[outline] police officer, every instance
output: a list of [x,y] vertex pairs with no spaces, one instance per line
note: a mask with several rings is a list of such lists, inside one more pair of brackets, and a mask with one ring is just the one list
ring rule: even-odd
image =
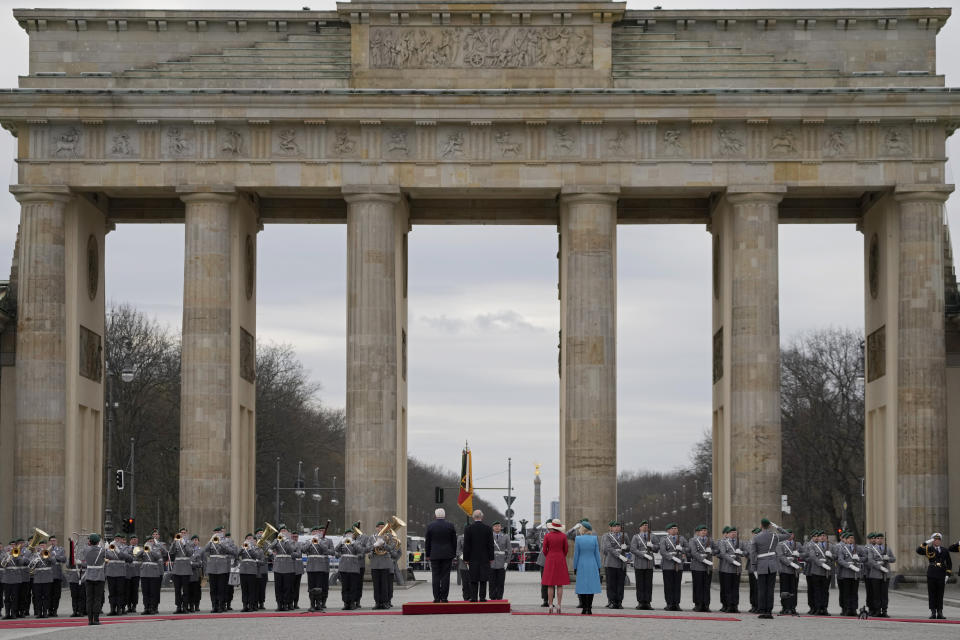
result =
[[0,556],[0,568],[2,572],[0,576],[0,582],[2,582],[3,590],[4,620],[14,619],[20,617],[19,592],[22,578],[20,569],[22,558],[18,541],[13,539]]
[[238,571],[240,579],[241,597],[243,605],[242,612],[248,612],[255,611],[258,607],[258,582],[259,564],[263,557],[263,551],[257,546],[253,533],[248,533],[241,546],[238,557],[239,561]]
[[212,537],[204,547],[205,569],[208,576],[210,597],[212,606],[212,613],[220,613],[226,611],[227,593],[227,583],[233,558],[237,556],[237,550],[223,534],[223,527],[214,527]]
[[931,613],[930,619],[945,619],[943,612],[943,597],[945,584],[952,570],[952,561],[949,553],[960,551],[960,542],[953,544],[948,548],[942,547],[942,534],[934,533],[932,537],[916,548],[917,554],[926,556],[928,560],[927,576],[928,602]]
[[63,585],[63,567],[66,561],[66,557],[64,548],[59,546],[57,536],[51,535],[48,540],[47,547],[54,561],[52,568],[53,582],[52,580],[50,599],[47,614],[50,617],[57,617]]
[[[394,577],[393,569],[395,560],[399,558],[401,554],[400,544],[396,537],[388,533],[383,536],[376,536],[369,550],[370,556],[370,566],[374,591],[375,609],[388,609],[392,607],[391,596],[391,587]],[[378,531],[385,523],[380,521],[376,526]]]
[[652,610],[652,581],[655,564],[653,553],[655,546],[650,533],[648,521],[644,520],[640,522],[639,531],[631,539],[629,547],[634,567],[637,604],[635,608],[639,610]]
[[88,625],[100,625],[100,613],[103,606],[106,556],[106,551],[100,543],[101,539],[99,534],[91,533],[88,537],[88,545],[85,549],[81,567],[83,571],[82,581],[84,585]]
[[277,611],[287,611],[293,609],[293,586],[295,578],[295,561],[294,554],[299,551],[298,544],[294,543],[285,525],[280,523],[278,536],[271,545],[274,559],[273,565]]
[[855,538],[853,532],[845,531],[840,535],[841,541],[835,545],[833,551],[837,567],[837,579],[842,616],[857,616],[859,604],[859,580],[862,570],[862,562],[861,547],[855,544]]
[[[764,517],[761,521],[761,531],[753,537],[751,548],[751,557],[755,562],[757,577],[757,608],[760,619],[772,619],[773,601],[779,562],[776,556],[776,548],[779,543],[788,539],[790,534]],[[776,533],[771,529],[776,528]]]
[[[143,596],[143,615],[157,614],[160,598],[160,593],[163,571],[163,559],[164,551],[162,546],[158,545],[157,541],[151,538],[139,551],[133,561],[139,565],[139,581]],[[135,611],[135,603],[132,610]]]
[[360,541],[354,541],[354,534],[352,530],[347,530],[335,550],[340,560],[338,572],[341,584],[341,594],[344,605],[343,610],[353,610],[358,608],[359,592],[362,588],[359,557],[363,554],[364,547]]
[[502,525],[499,521],[495,521],[492,526],[493,531],[494,549],[494,560],[491,566],[490,597],[493,600],[502,600],[504,596],[505,578],[507,566],[512,549],[510,540],[508,535],[502,531]]
[[881,532],[873,532],[869,543],[864,549],[866,555],[865,578],[867,589],[867,604],[871,615],[877,617],[890,617],[887,613],[889,584],[891,575],[890,570],[890,564],[896,561],[895,555],[885,543],[885,534]]
[[669,523],[667,527],[667,535],[660,538],[659,549],[661,556],[661,567],[664,584],[664,593],[666,604],[664,610],[671,611],[681,611],[680,604],[684,552],[687,547],[687,540],[678,534],[678,527],[676,523]]
[[719,574],[722,611],[726,613],[739,613],[739,586],[745,555],[740,543],[736,527],[725,526],[717,550],[720,560]]
[[794,539],[791,529],[784,530],[791,535],[788,539],[779,543],[776,550],[780,583],[781,615],[799,615],[796,610],[797,602],[797,594],[800,570],[800,551]]
[[306,557],[306,572],[308,583],[308,593],[310,600],[310,611],[321,611],[325,610],[329,589],[329,558],[335,555],[334,545],[330,539],[326,538],[326,530],[317,526],[312,529],[310,539],[306,540],[302,548],[303,553]]
[[187,532],[185,528],[181,528],[168,549],[168,558],[172,563],[172,577],[175,595],[176,613],[181,614],[185,613],[191,609],[190,603],[189,586],[193,572],[192,567],[193,546],[187,537]]
[[107,547],[105,554],[105,572],[106,580],[109,591],[109,598],[110,610],[109,615],[113,616],[120,615],[124,612],[125,594],[127,579],[127,563],[132,561],[132,556],[128,553],[122,536],[117,536]]
[[803,555],[805,572],[808,590],[808,599],[811,615],[830,616],[828,609],[830,580],[834,569],[833,562],[833,554],[826,540],[826,531],[819,529],[812,532],[811,540],[804,545]]
[[624,553],[629,548],[625,542],[621,523],[612,519],[608,524],[609,529],[600,541],[601,551],[606,578],[606,589],[607,601],[606,608],[615,609],[623,609],[622,602],[624,596],[626,569],[627,563]]

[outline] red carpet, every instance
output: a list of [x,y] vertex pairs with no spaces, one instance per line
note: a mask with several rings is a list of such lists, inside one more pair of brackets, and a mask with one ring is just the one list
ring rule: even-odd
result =
[[[102,625],[124,624],[142,622],[199,620],[216,619],[246,619],[307,616],[312,617],[334,616],[401,615],[401,611],[351,611],[329,610],[325,612],[255,612],[245,613],[207,614],[153,615],[149,616],[135,615],[113,617],[101,615],[100,621]],[[0,620],[0,630],[27,628],[68,628],[88,625],[86,617],[79,618],[65,617],[61,616],[56,618],[38,619],[31,617],[12,620]]]
[[[712,621],[727,622],[740,622],[741,618],[725,617],[701,616],[682,616],[651,614],[647,615],[643,614],[615,613],[596,613],[591,615],[594,617],[640,618],[645,619],[674,620]],[[512,612],[513,615],[548,616],[552,614],[544,611],[537,611],[533,612]],[[572,615],[582,616],[581,612],[574,610],[560,614],[566,616]]]
[[404,603],[402,610],[404,615],[464,614],[511,613],[509,600],[491,600],[484,602],[454,601],[445,603],[423,602]]

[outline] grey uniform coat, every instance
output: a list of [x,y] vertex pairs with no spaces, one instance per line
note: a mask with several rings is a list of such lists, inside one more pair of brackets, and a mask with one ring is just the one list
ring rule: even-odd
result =
[[198,582],[202,580],[204,568],[204,549],[200,546],[199,541],[194,546],[191,558],[191,575],[190,582]]
[[208,542],[204,548],[205,564],[206,573],[211,575],[229,574],[232,563],[232,559],[237,555],[236,547],[230,542],[222,539],[220,543]]
[[866,561],[864,569],[864,577],[870,579],[881,579],[885,581],[889,580],[891,575],[890,570],[890,564],[896,561],[895,555],[887,545],[878,545],[870,544],[862,548],[865,555]]
[[377,548],[374,543],[369,551],[370,557],[370,566],[371,570],[380,569],[387,569],[392,570],[394,566],[394,562],[400,557],[402,551],[398,543],[394,548],[385,539],[385,544],[381,547],[387,553],[377,553]]
[[131,555],[132,561],[127,564],[127,578],[132,578],[140,576],[140,563],[139,554],[133,555],[134,546],[130,545],[125,545],[124,550]]
[[780,542],[788,539],[792,535],[778,528],[777,533],[768,528],[755,535],[751,542],[751,559],[756,567],[754,572],[761,574],[778,573],[779,569],[776,548]]
[[660,538],[661,567],[663,571],[683,571],[683,554],[687,544],[686,540],[682,535],[672,536],[667,535]]
[[779,563],[778,572],[782,574],[795,575],[799,575],[800,571],[800,552],[798,546],[795,541],[786,540],[778,544],[776,550],[777,558]]
[[2,567],[2,574],[0,574],[0,583],[5,584],[20,584],[22,580],[20,566],[21,558],[14,558],[10,552],[4,552],[0,558],[0,567]]
[[65,551],[63,547],[58,546],[50,548],[51,556],[55,560],[52,570],[54,580],[62,580],[63,576],[63,570],[62,568],[66,561]]
[[193,572],[191,562],[194,551],[194,547],[190,542],[184,541],[175,541],[171,545],[169,551],[169,556],[172,561],[172,572],[174,575],[187,576],[191,576]]
[[306,557],[306,570],[308,573],[319,572],[329,573],[329,557],[336,555],[332,541],[326,538],[318,538],[317,543],[313,543],[311,537],[301,547],[303,555]]
[[340,559],[339,568],[339,573],[360,573],[360,563],[359,558],[363,552],[363,548],[361,542],[346,542],[342,540],[335,548],[337,555]]
[[29,571],[29,565],[34,553],[25,546],[22,546],[20,556],[20,568],[21,582],[28,583],[31,581],[32,577]]
[[837,543],[833,549],[833,554],[837,563],[837,579],[856,579],[861,577],[861,563],[864,555],[860,546],[854,545],[852,550],[846,543]]
[[149,552],[142,550],[135,560],[140,562],[139,575],[142,578],[149,578],[162,577],[163,573],[163,559],[164,553],[162,548],[154,546],[151,541]]
[[35,555],[32,561],[33,565],[33,573],[32,577],[35,584],[49,584],[53,582],[53,565],[56,563],[52,555],[45,559],[43,558],[39,550]]
[[83,577],[83,581],[101,582],[105,581],[106,575],[105,569],[106,557],[105,559],[106,551],[104,547],[100,545],[88,546],[83,557],[83,564],[85,569]]
[[125,551],[125,547],[116,544],[114,549],[110,551],[109,545],[105,552],[105,562],[106,560],[105,573],[106,577],[127,577],[127,563],[132,561],[132,557],[129,553]]
[[274,540],[271,547],[274,554],[274,560],[273,567],[274,573],[290,574],[294,574],[296,570],[295,565],[299,558],[295,559],[294,554],[299,552],[298,543],[287,538],[282,541],[278,539]]
[[833,570],[833,561],[831,557],[826,554],[830,551],[830,546],[827,542],[822,543],[814,541],[808,541],[803,548],[803,553],[805,573],[816,576],[830,576]]
[[698,536],[693,536],[688,543],[688,556],[690,559],[690,566],[692,571],[709,571],[713,569],[713,542],[709,537],[702,539]]
[[497,570],[506,569],[511,551],[511,547],[510,540],[506,533],[501,532],[493,534],[494,546],[494,559],[491,568]]
[[259,564],[264,558],[264,551],[252,543],[248,549],[240,548],[239,553],[239,566],[238,570],[240,574],[249,575],[259,575]]
[[607,532],[602,537],[600,541],[601,545],[601,553],[603,557],[603,567],[607,567],[619,569],[626,569],[626,563],[618,556],[625,555],[626,550],[621,547],[625,546],[624,539],[624,535],[622,532],[618,533]]
[[717,548],[716,550],[720,560],[719,573],[738,574],[742,572],[745,554],[741,548],[741,544],[739,539],[729,538],[722,538],[716,542]]
[[656,548],[650,533],[641,533],[634,534],[630,542],[629,549],[631,554],[634,568],[638,570],[653,569],[655,564],[653,553]]
[[296,546],[294,551],[290,554],[294,561],[294,565],[293,566],[295,575],[304,575],[304,570],[302,554],[302,548],[303,542],[297,540],[293,541]]

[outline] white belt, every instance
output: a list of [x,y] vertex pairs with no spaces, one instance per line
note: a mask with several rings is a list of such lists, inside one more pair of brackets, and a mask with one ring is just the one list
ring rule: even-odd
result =
[[763,558],[773,556],[777,555],[776,554],[776,552],[766,552],[757,555],[758,558]]
[[257,560],[255,559],[247,558],[245,559],[241,559],[240,563],[241,562],[257,562]]
[[505,555],[506,552],[501,551],[497,551],[496,550],[495,555]]
[[341,557],[357,557],[357,555],[355,554],[341,554]]
[[225,558],[226,556],[227,555],[219,554],[213,554],[208,557],[215,558]]
[[147,565],[157,565],[157,562],[149,561],[143,561],[142,564]]
[[105,566],[101,564],[102,565],[90,565],[85,568],[89,569],[101,569]]
[[288,558],[292,556],[289,554],[275,554],[275,557],[279,558],[282,557]]

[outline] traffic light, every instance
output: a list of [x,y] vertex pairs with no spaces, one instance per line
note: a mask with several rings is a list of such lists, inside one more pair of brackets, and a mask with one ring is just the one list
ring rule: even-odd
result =
[[124,519],[123,524],[123,530],[127,535],[131,534],[135,532],[135,518],[129,517]]
[[443,504],[444,500],[444,491],[443,487],[435,486],[435,504]]
[[125,486],[124,470],[118,468],[115,475],[115,481],[117,490],[123,490]]

